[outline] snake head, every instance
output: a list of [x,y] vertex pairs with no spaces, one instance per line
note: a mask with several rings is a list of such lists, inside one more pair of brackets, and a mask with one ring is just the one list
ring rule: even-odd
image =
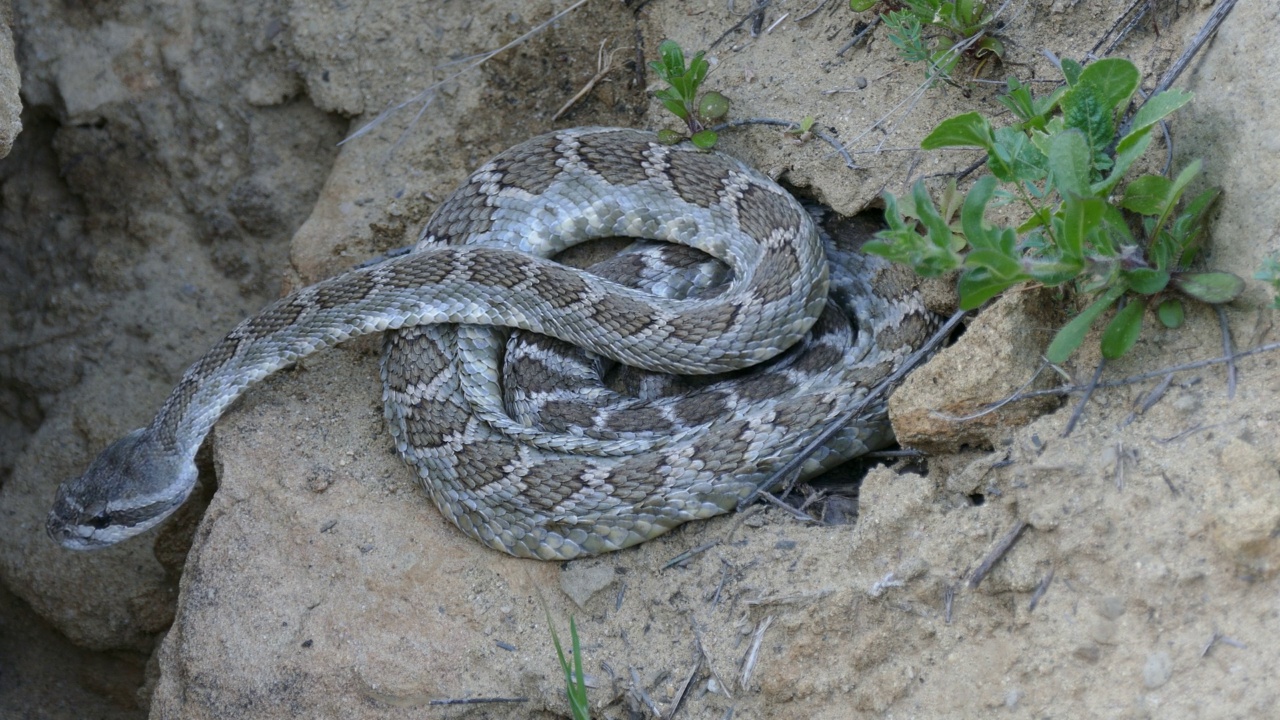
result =
[[166,518],[184,502],[194,486],[197,472],[193,462],[163,451],[145,429],[138,429],[124,436],[105,449],[81,476],[64,482],[58,490],[46,524],[47,531],[53,539],[68,549],[85,550],[107,547],[145,531]]

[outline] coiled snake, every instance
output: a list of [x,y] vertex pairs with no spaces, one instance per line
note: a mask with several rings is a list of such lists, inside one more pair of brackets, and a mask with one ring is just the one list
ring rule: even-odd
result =
[[[414,252],[320,282],[283,298],[246,320],[188,369],[153,421],[107,447],[83,475],[60,486],[46,527],[68,549],[111,545],[154,526],[186,500],[196,481],[195,453],[221,414],[255,382],[319,349],[365,333],[387,332],[383,369],[385,412],[396,444],[446,518],[491,548],[521,556],[560,559],[615,550],[653,538],[681,523],[729,511],[775,468],[847,409],[922,342],[932,323],[913,289],[886,277],[884,265],[821,240],[810,212],[769,179],[728,156],[659,144],[651,133],[586,127],[539,136],[496,156],[443,203],[428,223]],[[624,255],[599,271],[644,290],[546,260],[575,243],[611,236],[657,239],[698,249],[726,265],[731,279],[719,286],[720,268],[658,245]],[[805,467],[811,472],[884,442],[887,426],[881,405],[868,412]],[[601,383],[605,360],[561,347],[561,341],[650,373],[729,374],[722,377],[673,383],[642,372],[627,379],[637,397],[625,397]],[[504,361],[500,328],[519,328],[537,335],[513,337]],[[828,274],[827,254],[841,259]]]

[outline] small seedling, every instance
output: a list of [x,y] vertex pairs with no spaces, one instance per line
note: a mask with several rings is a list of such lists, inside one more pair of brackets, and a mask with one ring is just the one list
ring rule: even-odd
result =
[[[963,268],[958,287],[961,308],[973,309],[1012,286],[1028,281],[1046,286],[1070,286],[1093,301],[1058,332],[1045,353],[1050,362],[1061,363],[1075,351],[1097,319],[1114,306],[1118,308],[1104,329],[1100,345],[1105,358],[1119,358],[1137,341],[1148,306],[1167,327],[1178,327],[1183,319],[1183,298],[1217,305],[1234,300],[1243,290],[1243,281],[1231,273],[1189,271],[1204,239],[1208,215],[1220,192],[1212,187],[1183,202],[1183,195],[1202,168],[1197,159],[1171,179],[1161,175],[1145,174],[1120,187],[1129,169],[1150,145],[1156,124],[1193,98],[1190,93],[1173,89],[1151,97],[1124,125],[1120,122],[1141,80],[1137,67],[1125,59],[1101,59],[1086,68],[1067,59],[1061,62],[1067,84],[1046,97],[1036,98],[1013,78],[1000,102],[1019,119],[1015,125],[996,129],[976,111],[947,119],[922,141],[921,148],[972,147],[986,150],[989,175],[978,180],[962,201],[953,184],[944,192],[940,209],[920,182],[908,199],[885,195],[888,227],[865,250],[910,265],[925,277]],[[1016,227],[989,226],[984,219],[989,202],[1021,203],[1030,217]]]
[[1276,309],[1280,309],[1280,256],[1273,255],[1264,260],[1261,269],[1255,273],[1254,278],[1271,284],[1273,289],[1278,294],[1273,298],[1272,307]]
[[544,609],[558,659],[565,676],[566,694],[574,720],[590,720],[590,714],[579,638],[574,617],[570,615],[570,628],[572,655],[572,663],[566,657],[549,613],[544,604]]
[[666,108],[686,123],[688,130],[688,136],[669,129],[659,131],[659,140],[669,144],[674,144],[688,137],[698,148],[709,149],[717,142],[717,135],[714,131],[707,129],[706,125],[724,117],[729,110],[729,99],[717,92],[708,92],[699,96],[698,91],[711,66],[704,58],[705,52],[700,51],[692,58],[686,68],[684,53],[679,44],[671,40],[664,40],[659,47],[660,61],[650,62],[650,68],[670,86],[654,93]]
[[801,143],[806,142],[813,137],[812,129],[816,121],[815,116],[806,116],[798,125],[785,131],[785,134],[790,135],[795,138]]
[[[983,0],[902,0],[885,3],[891,8],[879,17],[888,29],[890,42],[897,47],[900,55],[909,62],[921,62],[927,65],[926,76],[948,78],[961,58],[967,53],[982,63],[991,58],[1004,59],[1004,47],[1000,40],[991,34],[991,26],[994,18]],[[862,12],[874,6],[878,0],[850,0],[851,10]],[[930,29],[932,37],[926,37],[925,30]]]

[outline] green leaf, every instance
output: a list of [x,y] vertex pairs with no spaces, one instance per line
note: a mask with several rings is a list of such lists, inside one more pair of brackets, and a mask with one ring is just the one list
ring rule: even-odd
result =
[[963,55],[957,46],[953,46],[933,52],[929,57],[930,67],[928,73],[928,77],[949,77]]
[[921,141],[921,149],[931,150],[946,147],[978,147],[990,150],[994,142],[991,127],[986,118],[977,112],[971,112],[949,118],[941,123],[925,138]]
[[997,239],[997,249],[1007,255],[1013,256],[1016,251],[1018,240],[1017,232],[1013,228],[1005,227],[996,229]]
[[1167,178],[1157,175],[1144,175],[1134,180],[1125,188],[1123,197],[1120,203],[1121,207],[1143,215],[1158,216],[1163,212],[1173,184]]
[[1138,293],[1145,295],[1152,295],[1161,291],[1165,288],[1170,280],[1170,276],[1168,272],[1163,271],[1152,268],[1137,268],[1123,272],[1131,289]]
[[1102,355],[1108,359],[1115,359],[1121,357],[1134,345],[1140,334],[1145,306],[1145,302],[1135,299],[1130,301],[1116,313],[1104,331],[1101,342]]
[[978,180],[969,191],[961,209],[961,226],[970,245],[976,249],[995,249],[998,243],[995,234],[985,225],[984,218],[986,208],[997,186],[996,178],[989,175]]
[[589,718],[589,705],[587,696],[580,640],[576,627],[576,622],[574,616],[570,615],[571,644],[573,653],[574,681],[570,683],[572,689],[568,690],[573,712],[575,718]]
[[1054,287],[1076,279],[1084,269],[1083,261],[1064,257],[1059,259],[1049,260],[1034,260],[1026,263],[1026,272],[1033,279],[1048,287]]
[[1202,163],[1201,159],[1195,159],[1189,165],[1184,168],[1174,180],[1170,189],[1172,196],[1170,199],[1171,204],[1176,204],[1187,187],[1201,171]]
[[988,165],[993,175],[1003,181],[1012,183],[1037,181],[1045,176],[1048,161],[1044,154],[1032,144],[1025,133],[1011,127],[1005,127],[994,131],[994,144],[989,152]]
[[1122,246],[1135,246],[1136,242],[1128,225],[1125,214],[1119,208],[1112,204],[1104,201],[1097,232],[1093,235],[1095,241],[1094,250],[1105,255],[1116,255]]
[[897,10],[881,15],[881,19],[889,30],[889,41],[899,49],[899,54],[909,62],[920,62],[929,60],[929,53],[921,38],[921,20],[911,13],[905,10]]
[[662,59],[662,64],[667,72],[673,75],[683,75],[685,68],[685,61],[682,48],[677,42],[668,39],[661,42],[659,48],[659,52]]
[[686,74],[687,82],[689,83],[686,97],[691,99],[696,93],[697,89],[704,79],[709,71],[709,63],[704,59],[705,51],[699,51],[690,62],[689,68]]
[[687,121],[689,120],[690,116],[686,107],[683,102],[671,100],[664,100],[663,105],[671,112],[681,119]]
[[992,277],[1001,280],[1011,280],[1016,283],[1026,278],[1022,271],[1021,263],[1016,259],[994,249],[975,249],[966,256],[964,264],[968,267],[984,267],[990,270]]
[[1060,67],[1067,82],[1068,86],[1076,86],[1083,69],[1079,63],[1071,59],[1063,58],[1060,62]]
[[1196,159],[1181,171],[1171,184],[1158,220],[1155,225],[1154,229],[1150,231],[1149,237],[1158,241],[1162,240],[1161,233],[1187,186],[1199,174],[1201,167],[1201,160]]
[[1016,228],[1016,233],[1026,233],[1036,228],[1044,227],[1050,223],[1051,219],[1051,209],[1046,207],[1042,207],[1032,213],[1029,218]]
[[1097,91],[1097,99],[1105,108],[1121,110],[1139,86],[1141,77],[1139,71],[1131,61],[1121,58],[1105,58],[1088,65],[1080,75],[1076,85],[1092,85]]
[[907,229],[906,219],[899,207],[897,196],[889,192],[885,192],[883,196],[885,203],[885,219],[891,230],[898,230]]
[[1171,89],[1151,97],[1137,110],[1130,122],[1128,134],[1119,141],[1123,144],[1136,134],[1145,132],[1155,124],[1193,99],[1193,93],[1178,89]]
[[1161,302],[1157,309],[1157,315],[1162,324],[1166,327],[1171,329],[1175,329],[1181,326],[1185,319],[1185,315],[1183,305],[1181,301],[1175,298],[1170,298]]
[[[952,237],[948,228],[944,237],[922,236],[913,223],[907,223],[907,217],[899,206],[899,198],[887,192],[884,196],[885,202],[885,219],[889,229],[876,233],[876,239],[863,244],[862,251],[884,257],[892,261],[911,266],[917,273],[925,277],[933,277],[955,269],[961,265],[962,260],[952,245]],[[921,205],[925,207],[924,213],[932,217],[938,216],[927,193],[923,191],[922,184],[918,184],[922,192],[916,200],[902,198],[903,204]],[[920,214],[913,206],[911,213]],[[935,231],[938,223],[931,222]],[[944,230],[947,224],[941,223]]]
[[718,137],[717,133],[711,130],[704,130],[692,135],[690,139],[693,144],[700,149],[707,150],[711,149],[716,144]]
[[688,76],[681,72],[671,76],[668,81],[670,83],[672,93],[683,102],[691,102],[696,93]]
[[999,59],[1003,60],[1005,55],[1005,49],[1003,43],[998,39],[992,36],[988,36],[981,39],[977,44],[974,54],[975,57],[981,59],[987,56],[993,56]]
[[[1105,180],[1093,184],[1092,189],[1095,195],[1103,197],[1108,196],[1124,177],[1134,161],[1144,153],[1152,141],[1150,131],[1144,131],[1128,144],[1123,141],[1118,145],[1114,159],[1114,164]],[[1126,140],[1135,138],[1134,134],[1126,135]]]
[[712,91],[703,95],[699,103],[699,115],[703,118],[714,121],[724,117],[728,113],[730,102],[722,93]]
[[963,201],[960,197],[957,189],[957,185],[954,176],[948,179],[948,181],[943,190],[941,201],[939,205],[940,214],[947,223],[951,224]]
[[913,187],[912,196],[917,216],[922,225],[926,228],[928,239],[937,250],[944,254],[954,255],[952,248],[952,239],[953,235],[946,221],[939,213],[922,181],[918,181]]
[[1034,105],[1032,96],[1028,88],[1020,83],[1015,76],[1010,76],[1007,80],[1008,92],[997,97],[997,101],[1010,110],[1022,122],[1029,121],[1037,115]]
[[1199,301],[1210,304],[1222,304],[1236,299],[1244,291],[1244,281],[1234,274],[1225,272],[1206,272],[1204,273],[1178,273],[1173,276],[1172,282],[1179,291]]
[[655,92],[655,97],[660,100],[667,109],[678,117],[687,122],[690,116],[682,97],[674,88],[669,88]]
[[1037,116],[1044,116],[1060,105],[1061,99],[1070,88],[1066,85],[1061,85],[1047,96],[1036,98],[1035,103],[1035,108]]
[[1222,189],[1218,188],[1211,188],[1199,194],[1186,204],[1181,214],[1193,221],[1199,223],[1204,221],[1209,211],[1220,195]]
[[1062,117],[1066,128],[1079,130],[1084,133],[1088,140],[1088,146],[1093,151],[1099,151],[1109,145],[1115,130],[1114,123],[1115,110],[1103,102],[1098,89],[1092,84],[1081,82],[1064,95],[1061,102],[1063,113]]
[[971,310],[975,309],[991,298],[1008,288],[1020,282],[1020,280],[1000,279],[992,277],[989,271],[984,268],[976,268],[968,271],[962,275],[957,285],[957,289],[960,299],[960,309]]
[[850,7],[852,11],[859,12],[866,11],[876,4],[879,0],[850,0]]
[[1171,225],[1166,233],[1176,247],[1177,257],[1169,259],[1180,267],[1184,266],[1192,262],[1201,239],[1206,232],[1209,212],[1220,195],[1220,188],[1211,188],[1199,194],[1185,205],[1182,211]]
[[1063,202],[1061,231],[1057,239],[1060,248],[1065,256],[1074,260],[1083,259],[1088,237],[1099,223],[1105,202],[1098,198],[1086,198],[1069,192]]
[[1065,196],[1070,193],[1086,197],[1090,192],[1089,172],[1091,154],[1083,134],[1077,130],[1068,130],[1052,138],[1049,148],[1048,158],[1049,174],[1059,193]]
[[1059,330],[1046,352],[1046,357],[1051,363],[1058,364],[1062,363],[1079,347],[1091,326],[1100,314],[1116,302],[1126,289],[1122,282],[1112,286],[1100,297],[1076,317]]
[[682,134],[676,131],[669,129],[662,129],[658,131],[658,139],[660,143],[667,145],[674,145],[679,143],[685,138]]

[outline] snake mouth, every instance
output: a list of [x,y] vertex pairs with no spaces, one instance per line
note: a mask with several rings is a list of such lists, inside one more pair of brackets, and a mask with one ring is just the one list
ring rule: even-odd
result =
[[69,519],[55,509],[49,516],[46,522],[46,531],[53,540],[66,549],[80,551],[100,549],[110,546],[140,533],[160,522],[169,513],[135,524],[112,524],[109,517],[99,516],[90,517],[86,522],[79,514],[73,519]]
[[66,549],[77,550],[89,550],[105,546],[106,544],[94,538],[94,528],[82,524],[73,519],[77,513],[70,517],[60,510],[69,509],[64,502],[58,502],[48,516],[45,527],[47,533],[53,540]]
[[112,503],[90,502],[65,488],[60,489],[45,524],[46,533],[56,542],[65,548],[73,550],[90,550],[107,547],[139,534],[159,524],[181,506],[187,493],[129,498],[132,502],[118,500]]

